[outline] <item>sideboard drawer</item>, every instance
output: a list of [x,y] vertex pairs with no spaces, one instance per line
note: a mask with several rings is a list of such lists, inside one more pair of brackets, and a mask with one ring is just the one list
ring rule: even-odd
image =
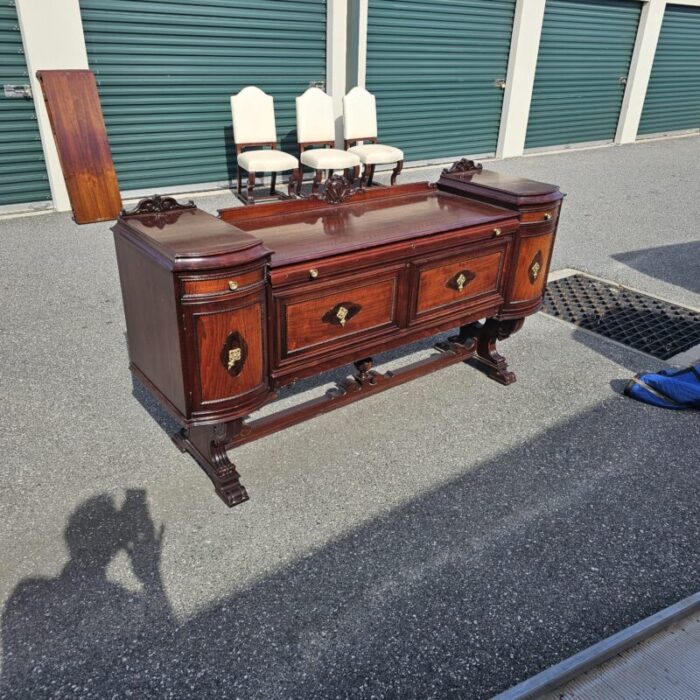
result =
[[500,297],[504,282],[504,270],[505,256],[508,242],[504,240],[502,244],[477,252],[473,250],[464,250],[452,253],[449,257],[443,256],[415,261],[417,273],[414,277],[415,302],[413,317],[418,319],[428,314],[438,314],[453,307],[460,307],[467,303],[472,304],[477,297]]
[[181,282],[183,298],[226,295],[239,294],[254,285],[263,281],[265,273],[263,266],[242,272],[234,270],[221,274],[213,275],[199,275],[193,278],[184,277]]
[[275,295],[275,304],[278,326],[281,330],[281,358],[310,350],[320,345],[327,345],[343,338],[346,343],[349,336],[372,334],[393,327],[398,327],[397,312],[397,296],[401,266],[395,266],[379,274],[373,273],[316,285],[304,285],[303,291],[292,289]]

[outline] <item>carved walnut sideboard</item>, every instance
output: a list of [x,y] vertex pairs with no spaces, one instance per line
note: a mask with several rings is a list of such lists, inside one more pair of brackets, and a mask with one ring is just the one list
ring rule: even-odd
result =
[[[450,364],[470,360],[477,363],[495,380],[507,385],[516,379],[495,346],[521,327],[524,317],[540,309],[563,196],[557,186],[501,175],[462,160],[443,172],[439,181],[357,190],[345,178],[332,177],[322,196],[221,210],[218,218],[164,196],[142,200],[133,212],[123,212],[113,229],[123,296],[131,370],[183,427],[173,440],[205,469],[222,499],[231,507],[249,498],[227,453],[228,449]],[[275,397],[278,389],[299,379],[353,362],[357,373],[322,397],[257,419],[248,416]],[[380,373],[373,369],[371,355],[458,327],[457,334],[436,345],[435,355],[392,372]]]

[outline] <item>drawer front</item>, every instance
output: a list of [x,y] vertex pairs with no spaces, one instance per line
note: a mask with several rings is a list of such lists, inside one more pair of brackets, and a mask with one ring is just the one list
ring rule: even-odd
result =
[[521,220],[523,224],[544,223],[554,223],[558,213],[558,205],[549,209],[539,211],[523,212],[521,215]]
[[503,271],[505,260],[506,244],[478,253],[471,251],[462,251],[454,254],[448,258],[420,261],[417,265],[418,269],[415,311],[414,316],[418,318],[428,313],[438,313],[451,307],[472,303],[479,297],[499,294],[503,285]]
[[518,247],[516,269],[509,301],[513,303],[532,301],[540,297],[543,293],[548,271],[551,252],[554,237],[553,233],[546,233],[541,235],[525,237],[521,239]]
[[210,296],[220,296],[233,297],[240,294],[252,286],[263,281],[264,277],[264,268],[259,268],[242,272],[234,270],[214,276],[198,276],[194,278],[182,278],[182,294],[184,298]]
[[224,401],[246,394],[265,382],[263,314],[262,299],[253,297],[251,302],[236,308],[220,308],[225,305],[212,305],[192,313],[194,336],[198,396],[195,396],[195,404],[202,406]]
[[390,273],[366,275],[361,279],[339,280],[332,284],[298,293],[291,291],[276,298],[278,325],[282,330],[281,355],[287,356],[327,344],[359,334],[368,334],[392,327],[397,327],[397,297],[399,269],[395,268]]

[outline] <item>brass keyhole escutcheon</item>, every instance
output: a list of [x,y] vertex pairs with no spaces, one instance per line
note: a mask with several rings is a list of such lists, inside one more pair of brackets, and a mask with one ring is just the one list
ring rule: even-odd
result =
[[313,268],[309,270],[309,276],[311,279],[315,279],[319,276],[319,272],[317,268]]
[[458,291],[462,292],[464,288],[467,281],[467,277],[462,273],[460,273],[458,277],[457,277],[455,281],[457,286]]
[[540,263],[536,261],[532,266],[531,270],[532,274],[533,280],[536,280],[539,274],[539,272],[541,268]]
[[345,306],[341,306],[336,313],[336,316],[340,322],[341,326],[346,326],[347,318],[349,311]]
[[238,282],[232,280],[228,282],[228,286],[231,291],[235,291],[239,286]]
[[237,347],[229,350],[228,353],[228,360],[227,369],[230,370],[234,367],[236,363],[242,359],[242,352],[241,348]]

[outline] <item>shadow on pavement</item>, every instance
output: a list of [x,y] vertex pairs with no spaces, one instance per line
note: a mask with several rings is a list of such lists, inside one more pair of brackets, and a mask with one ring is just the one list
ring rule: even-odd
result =
[[625,252],[612,255],[614,259],[627,265],[647,275],[686,289],[692,292],[700,294],[700,241],[694,241]]
[[[697,470],[698,450],[696,417],[661,411],[613,396],[404,505],[241,591],[220,600],[186,620],[174,620],[159,577],[161,538],[148,513],[144,492],[130,492],[120,511],[106,495],[93,497],[75,509],[65,533],[71,559],[58,577],[26,579],[17,586],[2,615],[3,673],[0,688],[2,698],[87,697],[189,697],[326,698],[333,697],[486,698],[697,590],[700,528]],[[106,564],[123,548],[143,589],[135,594],[105,579]]]

